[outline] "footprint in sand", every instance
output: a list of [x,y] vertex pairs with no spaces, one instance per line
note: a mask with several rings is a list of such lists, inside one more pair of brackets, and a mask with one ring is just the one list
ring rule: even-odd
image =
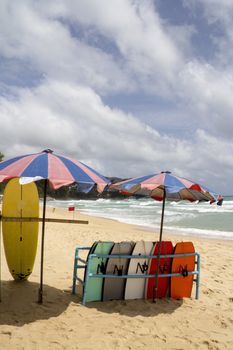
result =
[[6,338],[7,336],[7,341],[12,338],[12,332],[10,331],[2,331],[0,332],[1,336],[0,335],[1,339],[1,343],[3,340],[5,335]]
[[214,293],[215,292],[211,289],[206,289],[208,290],[203,290],[203,294],[209,295]]

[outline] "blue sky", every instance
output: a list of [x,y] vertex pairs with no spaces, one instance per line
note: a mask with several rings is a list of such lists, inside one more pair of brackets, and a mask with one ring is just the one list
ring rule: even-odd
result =
[[26,0],[22,2],[14,0],[2,0],[0,6],[0,113],[1,127],[0,150],[7,157],[50,148],[59,153],[72,156],[88,164],[107,176],[132,177],[168,170],[201,183],[222,194],[233,193],[232,179],[233,171],[233,49],[233,2],[228,0],[84,0],[58,0],[54,2]]

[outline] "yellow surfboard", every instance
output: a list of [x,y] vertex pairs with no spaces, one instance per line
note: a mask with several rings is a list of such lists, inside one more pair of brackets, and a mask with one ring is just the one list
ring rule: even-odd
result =
[[[38,238],[39,222],[9,222],[2,220],[3,235],[3,239],[5,254],[9,270],[15,280],[26,280],[32,272],[36,255]],[[32,183],[24,185],[19,185],[19,179],[11,179],[5,187],[2,206],[2,217],[28,218],[32,217],[35,218],[39,218],[39,198],[37,188],[34,182]]]

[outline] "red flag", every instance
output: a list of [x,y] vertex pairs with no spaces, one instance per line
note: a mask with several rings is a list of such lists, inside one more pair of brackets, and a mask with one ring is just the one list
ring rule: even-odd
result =
[[68,207],[68,211],[75,211],[75,207],[74,206],[70,207],[72,206]]

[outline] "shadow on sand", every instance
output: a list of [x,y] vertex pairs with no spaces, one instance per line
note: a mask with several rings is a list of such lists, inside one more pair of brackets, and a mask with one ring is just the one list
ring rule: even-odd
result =
[[93,310],[103,313],[125,315],[129,317],[141,316],[148,317],[152,317],[161,314],[171,314],[182,305],[183,301],[182,300],[164,299],[158,299],[155,304],[151,301],[145,300],[128,300],[126,301],[116,300],[105,302],[95,302],[87,303],[86,306],[81,306],[82,301],[81,294],[73,295],[71,294],[71,290],[64,291],[48,285],[44,285],[44,293],[43,304],[38,304],[38,294],[39,284],[37,283],[26,281],[22,282],[10,281],[2,281],[1,288],[2,300],[0,303],[0,325],[10,325],[18,327],[40,320],[46,320],[52,317],[56,317],[62,314],[72,302],[72,307],[77,307],[77,306],[85,308],[87,312]]
[[[100,312],[105,313],[117,313],[121,315],[125,315],[129,317],[133,317],[141,315],[147,317],[152,317],[161,314],[171,314],[177,309],[182,306],[184,300],[176,300],[168,298],[161,299],[157,299],[155,303],[149,300],[114,300],[106,302],[90,302],[85,305],[88,309],[94,309]],[[80,288],[77,288],[76,302],[80,304],[82,303],[82,300]]]
[[125,315],[129,317],[141,316],[148,317],[152,317],[156,316],[160,314],[171,314],[184,303],[182,300],[163,299],[159,299],[154,304],[152,301],[144,300],[136,300],[118,301],[102,302],[104,303],[98,302],[93,302],[86,305],[89,309],[94,308],[101,312],[108,313],[117,313],[121,315]]
[[76,301],[74,296],[70,292],[66,292],[56,288],[46,285],[43,287],[44,293],[43,304],[38,304],[38,294],[39,284],[37,283],[26,281],[22,282],[10,281],[1,281],[1,297],[2,301],[0,303],[0,325],[12,325],[21,327],[26,324],[40,320],[44,320],[58,316],[65,311],[72,301]]

